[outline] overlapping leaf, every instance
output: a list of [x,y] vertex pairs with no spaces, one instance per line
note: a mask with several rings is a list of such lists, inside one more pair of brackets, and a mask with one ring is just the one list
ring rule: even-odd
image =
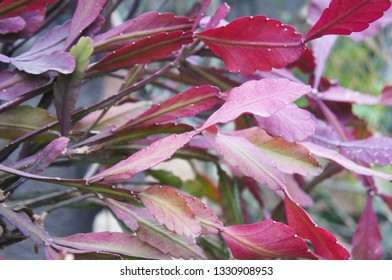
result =
[[[156,123],[160,123],[173,120],[180,118],[194,116],[201,112],[205,111],[222,102],[220,98],[219,88],[208,85],[197,87],[191,88],[184,92],[176,95],[160,104],[156,104],[139,116],[125,124],[124,127],[128,127],[143,123],[143,125],[147,125]],[[119,128],[120,131],[123,128]]]
[[304,240],[299,237],[292,228],[284,224],[270,220],[266,220],[253,224],[237,225],[224,227],[222,230],[222,234],[232,253],[235,258],[245,260],[260,259],[283,258],[294,258],[317,259],[315,255],[311,253]]
[[317,159],[310,155],[309,150],[299,144],[287,142],[282,139],[269,136],[265,131],[257,127],[247,129],[241,130],[229,133],[231,135],[244,138],[251,142],[265,152],[267,157],[271,159],[275,163],[277,168],[282,172],[290,174],[297,173],[306,176],[320,174],[319,165]]
[[151,259],[168,259],[169,257],[157,249],[142,241],[137,237],[130,233],[110,232],[98,232],[96,233],[82,233],[60,238],[56,238],[52,241],[60,246],[60,251],[62,246],[65,252],[78,253],[86,253],[91,252],[100,253],[119,254],[133,257]]
[[32,75],[17,71],[3,70],[5,71],[0,72],[0,100],[5,100],[9,101],[20,97],[29,92],[42,86],[46,84],[50,81],[50,77],[42,75],[40,76]]
[[168,254],[176,258],[193,259],[206,259],[200,247],[195,242],[193,238],[186,236],[176,234],[167,230],[153,218],[147,209],[125,204],[109,199],[105,199],[106,204],[120,220],[121,220],[129,227],[137,233],[139,238],[143,241],[158,249],[165,254]]
[[76,10],[72,18],[69,35],[67,36],[66,43],[67,47],[71,45],[81,34],[82,32],[94,22],[102,10],[107,0],[98,0],[94,1],[84,0],[79,0],[77,5]]
[[253,17],[245,17],[237,19],[225,26],[211,29],[195,34],[195,36],[203,41],[215,54],[223,59],[227,68],[233,72],[239,71],[250,74],[257,70],[269,71],[273,68],[282,68],[289,63],[296,61],[305,50],[305,46],[302,40],[303,38],[301,34],[297,33],[293,27],[286,25],[275,19],[269,19],[261,14]]
[[156,11],[150,11],[152,12],[147,12],[125,22],[105,32],[94,37],[94,50],[97,52],[116,50],[128,44],[137,38],[150,36],[156,34],[164,32],[169,32],[177,30],[186,30],[192,27],[193,22],[190,18],[182,16],[177,16],[172,13],[160,13]]
[[77,100],[78,100],[80,93],[80,89],[85,72],[85,70],[89,63],[89,59],[93,51],[92,46],[92,40],[87,37],[82,37],[76,45],[72,47],[70,53],[75,59],[76,67],[72,74],[66,75],[60,74],[57,78],[54,84],[54,102],[61,129],[61,133],[63,136],[67,136],[71,128],[71,117]]
[[352,253],[353,258],[359,260],[378,260],[382,258],[384,253],[382,242],[382,238],[378,224],[378,220],[373,208],[373,197],[369,196],[363,213],[358,223],[357,228],[353,236],[352,243],[353,248]]
[[260,127],[264,129],[271,135],[276,137],[280,137],[289,142],[293,142],[302,141],[310,136],[314,133],[316,125],[312,119],[311,114],[307,111],[299,108],[296,104],[292,103],[287,105],[284,109],[278,111],[268,118],[256,116],[257,121]]
[[171,53],[181,48],[181,46],[192,42],[192,31],[186,32],[178,30],[177,31],[161,33],[141,39],[129,45],[123,47],[116,51],[114,51],[106,56],[95,64],[88,70],[93,71],[113,71],[121,68],[128,67],[138,64],[145,64],[158,59],[166,58]]
[[112,181],[130,178],[139,172],[146,170],[165,160],[169,159],[175,152],[189,142],[190,140],[195,134],[194,132],[187,132],[179,135],[173,134],[165,138],[156,141],[150,145],[135,153],[128,158],[88,179],[88,182],[93,182],[103,180],[108,181]]
[[337,102],[341,102],[353,104],[366,105],[375,105],[377,104],[381,101],[378,97],[367,94],[362,93],[348,89],[338,86],[335,86],[331,87],[327,90],[317,94],[318,96],[324,100]]
[[264,117],[269,117],[278,111],[283,109],[290,103],[306,94],[310,91],[310,87],[305,85],[292,82],[286,79],[272,79],[267,79],[247,81],[240,86],[227,91],[228,97],[225,103],[209,117],[200,129],[201,130],[205,129],[212,125],[219,123],[228,123],[244,113],[249,113]]
[[295,231],[301,238],[310,240],[314,248],[314,253],[322,258],[327,259],[335,260],[340,259],[347,259],[351,256],[346,249],[341,245],[337,241],[335,237],[328,231],[316,225],[307,212],[298,205],[290,198],[286,195],[284,200],[285,204],[287,220],[289,226],[293,228]]
[[[20,105],[22,106],[17,106],[0,114],[0,136],[1,138],[13,140],[16,139],[53,121],[57,119],[50,115],[48,111],[40,108],[35,108],[25,105]],[[48,132],[35,136],[33,140],[40,142],[53,139],[58,136],[58,133],[54,131],[48,131]]]
[[7,18],[15,16],[17,16],[21,13],[39,9],[43,8],[47,4],[52,3],[57,1],[59,0],[5,0],[0,2],[0,18]]
[[169,230],[182,235],[192,236],[196,236],[200,235],[201,229],[200,223],[192,209],[188,204],[186,198],[178,193],[176,189],[166,186],[152,186],[139,194],[140,199],[152,215]]
[[277,167],[275,163],[267,156],[265,152],[246,139],[241,137],[222,134],[213,135],[205,133],[204,135],[212,147],[219,152],[225,161],[233,167],[238,168],[243,175],[253,178],[260,183],[265,184],[274,190],[282,188],[285,184],[285,180],[282,172]]
[[220,229],[223,227],[223,224],[211,209],[205,205],[202,201],[194,197],[186,196],[186,200],[188,205],[192,209],[200,223],[201,227],[201,231],[200,234],[218,234]]
[[20,31],[24,29],[26,25],[26,22],[20,17],[12,17],[10,18],[0,19],[0,34],[5,35],[3,34],[15,33]]
[[368,28],[369,24],[382,17],[384,12],[391,6],[390,0],[332,0],[328,8],[324,10],[324,12],[316,23],[306,35],[305,37],[307,41],[313,40],[319,37],[330,34],[343,35],[348,35],[354,32],[359,32]]
[[392,181],[392,175],[388,174],[375,170],[359,165],[353,161],[349,159],[335,151],[315,144],[309,142],[305,142],[300,145],[304,145],[313,155],[332,160],[347,169],[358,174],[369,176],[374,176],[385,180]]
[[343,142],[338,145],[351,159],[355,160],[359,160],[366,163],[372,164],[376,164],[382,166],[387,166],[392,164],[392,139],[387,137],[373,137],[360,140],[345,142]]

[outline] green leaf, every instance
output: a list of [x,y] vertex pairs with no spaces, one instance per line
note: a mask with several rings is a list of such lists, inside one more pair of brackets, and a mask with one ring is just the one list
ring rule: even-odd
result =
[[[57,119],[50,115],[48,111],[40,108],[34,108],[30,106],[22,105],[8,110],[0,114],[0,138],[10,140],[14,140],[26,134],[50,123]],[[31,138],[32,141],[39,142],[48,142],[59,136],[58,132],[50,130],[46,132],[38,135]]]
[[180,188],[183,184],[182,180],[178,177],[173,174],[172,172],[164,170],[153,170],[152,169],[144,171],[148,175],[149,175],[158,180],[161,185],[165,185],[172,186],[178,188]]

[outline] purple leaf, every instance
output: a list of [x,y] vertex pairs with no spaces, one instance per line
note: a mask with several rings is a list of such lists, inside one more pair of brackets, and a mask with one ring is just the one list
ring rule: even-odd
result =
[[298,108],[297,104],[291,103],[293,104],[288,104],[285,108],[275,113],[271,116],[266,118],[262,117],[256,116],[256,119],[260,127],[264,129],[271,135],[275,137],[280,137],[289,142],[293,142],[302,141],[307,138],[313,134],[316,128],[316,124],[312,119],[311,115],[308,111]]
[[88,179],[88,182],[94,182],[103,180],[106,181],[113,181],[125,179],[129,179],[139,172],[146,170],[165,160],[169,159],[175,152],[189,142],[196,132],[188,132],[178,135],[174,134],[162,139],[156,141],[149,146],[135,153],[128,158]]
[[235,72],[242,72],[248,74],[252,73],[257,70],[269,71],[273,68],[282,68],[289,63],[296,61],[304,51],[306,47],[303,43],[303,38],[301,34],[297,33],[293,27],[286,25],[275,19],[269,19],[261,14],[253,17],[245,17],[237,19],[225,26],[211,29],[195,34],[195,36],[203,41],[215,54],[223,59],[228,70]]
[[315,254],[325,259],[335,260],[342,259],[347,259],[351,256],[346,249],[338,243],[335,237],[329,232],[323,228],[316,225],[306,211],[303,209],[290,198],[286,195],[284,200],[286,209],[286,213],[288,225],[292,227],[301,238],[310,240],[314,248]]
[[179,193],[176,189],[166,186],[160,186],[156,185],[148,188],[139,194],[139,197],[143,203],[156,220],[165,226],[168,230],[181,235],[194,236],[199,236],[201,231],[200,223],[192,209],[187,203],[186,198]]
[[352,104],[367,105],[375,105],[379,103],[380,99],[376,97],[369,94],[365,94],[355,91],[338,86],[331,86],[329,89],[320,93],[317,93],[317,96],[323,99],[328,101],[348,103]]
[[295,258],[318,259],[309,249],[304,240],[299,237],[292,228],[282,223],[268,220],[267,220],[253,224],[237,225],[224,227],[222,230],[222,234],[235,259],[247,260],[263,259],[282,258]]
[[103,58],[91,67],[88,71],[105,71],[107,72],[117,70],[121,68],[134,66],[136,64],[146,64],[154,60],[165,58],[173,52],[180,49],[184,45],[193,42],[191,31],[185,32],[178,30],[176,31],[156,34],[139,40],[129,45],[124,46],[118,50],[114,51]]
[[19,32],[25,28],[26,24],[25,20],[21,17],[19,16],[15,16],[17,17],[12,17],[8,18],[0,19],[0,34],[6,34]]
[[263,117],[268,117],[276,112],[285,108],[285,106],[306,94],[310,91],[310,87],[305,85],[292,82],[286,79],[262,79],[264,80],[255,81],[255,80],[246,82],[240,86],[227,91],[228,97],[224,104],[208,118],[200,130],[204,130],[210,126],[219,123],[228,123],[244,113],[251,113]]
[[213,16],[210,17],[207,26],[204,28],[206,29],[215,28],[213,27],[221,26],[221,23],[225,17],[229,14],[230,10],[230,6],[225,2],[221,4],[216,11]]
[[85,73],[85,70],[88,66],[90,57],[93,52],[91,39],[87,37],[81,37],[77,44],[72,47],[70,53],[74,57],[76,64],[75,71],[69,75],[60,74],[57,78],[53,88],[54,96],[54,103],[59,121],[62,135],[67,136],[71,128],[71,119],[75,104],[78,99],[80,94],[80,90]]
[[98,35],[94,37],[94,52],[111,51],[116,50],[134,41],[136,38],[145,37],[164,32],[169,32],[177,30],[186,30],[191,28],[193,23],[190,18],[182,16],[177,16],[172,13],[160,13],[155,11],[151,11],[138,16],[138,17],[128,20],[104,33]]
[[269,158],[265,152],[245,138],[236,136],[231,136],[223,134],[219,134],[215,135],[207,133],[203,134],[212,147],[221,154],[224,160],[231,166],[239,169],[243,175],[251,177],[260,183],[265,184],[272,189],[275,190],[282,188],[285,184],[285,180],[282,172],[277,167],[275,163]]
[[202,201],[194,197],[186,196],[186,200],[188,204],[191,208],[195,214],[197,219],[200,221],[201,229],[201,234],[217,234],[219,233],[219,229],[223,227],[223,224],[211,209],[211,208],[207,207]]
[[108,232],[99,232],[95,233],[82,233],[60,238],[56,238],[52,241],[60,246],[59,250],[63,249],[66,252],[73,249],[78,251],[73,251],[73,253],[79,252],[84,253],[90,252],[101,253],[118,254],[140,258],[153,259],[168,259],[167,255],[162,253],[157,249],[140,240],[139,238],[130,233]]
[[32,75],[17,71],[3,70],[5,71],[0,72],[0,100],[5,100],[10,101],[18,98],[46,84],[50,81],[50,77],[42,75],[40,76]]
[[[286,185],[286,189],[292,199],[301,206],[304,207],[310,207],[314,205],[313,200],[311,196],[304,191],[299,184],[295,179],[293,175],[286,175],[285,178],[287,183]],[[282,197],[284,197],[284,193],[282,193]]]
[[385,180],[392,181],[392,175],[388,174],[375,170],[359,165],[347,158],[335,151],[309,142],[304,142],[300,145],[306,146],[313,155],[324,158],[329,159],[337,163],[347,169],[355,173],[368,176],[374,176]]
[[284,173],[291,174],[297,173],[305,176],[316,175],[320,174],[319,164],[316,158],[315,158],[309,154],[309,150],[299,144],[287,142],[280,138],[274,138],[268,135],[263,129],[256,127],[226,133],[232,136],[244,138],[262,150],[265,154],[265,156],[275,163],[277,169]]
[[24,71],[31,74],[41,74],[51,70],[66,74],[72,73],[75,67],[75,62],[73,58],[69,53],[63,52],[52,52],[54,53],[30,56],[26,56],[23,54],[19,56],[14,58],[10,58],[10,62],[20,71]]
[[351,159],[355,160],[359,160],[366,163],[372,164],[376,164],[382,166],[387,166],[392,164],[392,138],[384,137],[371,137],[362,140],[358,140],[346,142],[342,142],[337,146],[341,148]]
[[147,209],[121,203],[111,199],[105,199],[106,204],[120,220],[123,220],[125,224],[135,231],[140,239],[145,242],[158,249],[165,254],[168,254],[176,258],[191,259],[205,259],[203,252],[199,246],[195,243],[194,239],[188,236],[178,235],[167,230],[153,218]]
[[348,35],[354,32],[359,32],[364,30],[369,27],[369,24],[382,17],[384,12],[391,6],[390,0],[332,0],[329,6],[323,13],[317,22],[305,36],[305,41],[313,40],[322,36],[330,34],[343,35]]
[[353,258],[357,260],[379,260],[383,258],[384,252],[382,245],[382,238],[378,224],[378,220],[373,208],[373,196],[368,196],[367,202],[363,213],[358,223],[357,228],[353,236],[352,243],[353,248],[352,251]]
[[20,15],[25,20],[26,24],[25,28],[20,32],[16,34],[18,37],[27,38],[33,36],[42,25],[45,18],[46,13],[46,9],[44,7],[43,9],[26,12]]
[[106,0],[88,1],[90,0],[78,0],[78,2],[75,13],[73,15],[69,34],[66,40],[66,47],[70,46],[81,34],[82,32],[94,22],[99,15],[103,8],[106,3]]
[[201,112],[203,112],[222,102],[218,88],[208,85],[204,85],[191,88],[184,92],[180,93],[160,104],[155,105],[136,118],[128,122],[124,127],[128,127],[137,125],[143,122],[143,125],[147,125],[169,121],[178,119],[179,118],[194,116]]
[[51,3],[59,1],[57,0],[4,0],[0,2],[0,18],[7,18],[15,16],[19,16],[22,13],[41,9],[45,7],[45,5]]
[[330,53],[338,37],[339,36],[332,35],[330,36],[326,36],[312,42],[313,52],[315,58],[316,66],[314,72],[315,78],[314,76],[313,88],[318,89],[320,85],[320,83],[325,66]]

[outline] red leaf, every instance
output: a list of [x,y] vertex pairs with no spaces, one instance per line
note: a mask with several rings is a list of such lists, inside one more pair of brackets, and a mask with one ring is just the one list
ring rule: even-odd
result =
[[[179,118],[194,116],[201,112],[203,112],[222,102],[218,88],[208,85],[194,87],[182,93],[180,93],[162,103],[153,106],[142,114],[124,125],[124,127],[128,127],[143,123],[143,125],[147,125],[175,120]],[[123,128],[119,128],[120,131]]]
[[311,252],[303,239],[299,238],[293,229],[282,223],[268,220],[252,224],[230,226],[222,228],[222,234],[234,257],[238,259],[248,260],[253,259],[289,258],[298,258],[317,259],[317,257]]
[[186,198],[179,193],[176,189],[166,186],[153,186],[138,194],[143,203],[156,220],[165,226],[170,231],[183,235],[192,236],[196,236],[200,235],[201,229],[200,223],[191,207],[189,207]]
[[149,146],[135,153],[128,158],[124,160],[104,171],[99,173],[87,180],[89,183],[102,180],[109,181],[113,181],[125,179],[129,179],[139,172],[146,170],[165,160],[169,159],[175,152],[189,142],[192,137],[197,133],[194,132],[187,132],[179,135],[173,134],[165,138],[156,141]]
[[392,212],[392,196],[384,194],[379,194],[379,195],[383,200]]
[[283,78],[281,79],[270,79],[254,80],[243,83],[241,86],[233,88],[227,92],[228,98],[224,104],[208,118],[200,130],[204,130],[210,126],[219,123],[226,123],[231,121],[245,113],[251,113],[263,117],[267,117],[284,108],[289,104],[309,92],[311,88],[305,85],[296,83]]
[[184,32],[179,30],[177,31],[156,34],[140,40],[129,45],[123,47],[118,50],[111,53],[103,58],[90,68],[90,71],[113,71],[125,67],[129,67],[138,64],[146,64],[153,60],[165,58],[171,53],[181,48],[182,45],[191,43],[193,41],[192,37],[193,31]]
[[58,1],[59,0],[5,0],[0,2],[0,18],[7,18],[20,15],[21,13],[39,9],[44,8],[46,4],[51,3]]
[[225,26],[207,30],[194,35],[201,39],[215,54],[223,59],[228,69],[233,72],[240,71],[249,74],[257,70],[268,71],[273,68],[282,68],[289,63],[296,61],[304,51],[305,47],[302,34],[297,33],[293,27],[286,25],[275,19],[269,19],[262,15],[251,17],[245,17],[237,19]]
[[315,69],[316,66],[315,59],[313,52],[311,49],[307,48],[305,51],[298,60],[287,66],[290,68],[291,68],[295,66],[299,68],[303,73],[313,73]]
[[185,196],[187,203],[191,208],[195,214],[197,219],[200,221],[201,229],[201,234],[218,234],[221,227],[223,227],[223,224],[211,209],[204,204],[201,200],[197,199],[195,197]]
[[289,225],[295,230],[300,237],[307,239],[311,241],[314,248],[314,253],[325,259],[330,259],[334,260],[339,259],[348,259],[350,256],[347,250],[337,242],[336,238],[329,232],[323,228],[317,226],[313,221],[306,211],[298,205],[286,195],[284,200],[286,209],[287,220]]
[[177,16],[172,13],[160,13],[156,11],[150,11],[152,12],[147,12],[135,18],[128,20],[104,33],[98,35],[94,37],[94,52],[112,51],[120,48],[141,37],[145,37],[164,32],[169,32],[177,30],[186,30],[192,27],[193,22],[190,18],[182,16]]
[[324,10],[324,11],[320,18],[317,22],[306,35],[304,40],[307,42],[329,34],[344,35],[348,35],[354,32],[359,32],[364,30],[369,27],[369,24],[382,17],[384,12],[391,6],[390,0],[332,0],[328,8]]
[[363,213],[358,223],[358,225],[353,237],[352,242],[353,247],[352,252],[353,258],[359,260],[377,260],[382,259],[384,252],[382,245],[382,237],[378,225],[377,217],[374,211],[372,201],[373,203],[373,196],[368,196],[367,203]]

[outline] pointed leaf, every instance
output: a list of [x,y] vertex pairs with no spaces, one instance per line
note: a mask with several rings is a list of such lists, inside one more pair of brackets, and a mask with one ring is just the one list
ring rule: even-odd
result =
[[228,91],[228,97],[225,103],[207,119],[205,123],[200,129],[201,130],[205,129],[212,125],[219,123],[226,123],[233,120],[244,113],[251,113],[263,117],[268,117],[280,110],[284,109],[286,105],[306,94],[310,91],[310,87],[308,86],[292,82],[286,79],[263,79],[258,81],[254,80],[246,82],[240,86],[232,89]]
[[305,241],[298,237],[294,230],[288,226],[282,223],[270,220],[266,220],[255,224],[237,225],[224,227],[222,230],[222,234],[230,249],[233,255],[237,259],[247,260],[258,259],[287,258],[295,258],[318,259],[315,255],[311,253],[306,244]]
[[[24,105],[20,105],[22,106],[17,106],[0,114],[0,137],[6,139],[12,140],[16,139],[49,123],[57,119],[53,117],[46,110],[39,108],[35,108]],[[58,133],[54,131],[48,131],[48,132],[35,136],[32,140],[36,141],[41,142],[57,137]]]
[[244,138],[263,150],[266,154],[266,156],[272,160],[280,171],[285,173],[292,174],[297,173],[306,176],[313,175],[317,175],[320,173],[319,166],[317,159],[310,155],[309,150],[299,144],[287,142],[280,138],[274,138],[270,136],[263,130],[257,127],[253,127],[248,129],[240,130],[233,132],[227,134]]
[[335,151],[309,142],[304,142],[300,144],[304,146],[314,155],[320,157],[329,159],[337,163],[347,169],[355,173],[368,176],[374,176],[385,180],[392,181],[392,175],[388,174],[375,170],[359,165],[347,158]]
[[174,120],[181,118],[194,116],[201,112],[205,111],[222,102],[220,98],[219,88],[208,85],[194,87],[182,93],[180,93],[160,104],[155,105],[133,120],[129,121],[124,127],[134,126],[142,123],[146,125]]
[[190,18],[182,16],[177,16],[172,13],[160,13],[156,11],[151,11],[140,15],[135,18],[128,20],[104,33],[98,35],[94,37],[94,50],[97,52],[116,50],[132,42],[137,38],[150,36],[158,33],[175,31],[176,30],[186,30],[192,28],[193,22]]
[[59,1],[57,0],[5,0],[0,2],[0,18],[3,18],[17,16],[21,13],[30,11],[35,10],[41,9],[46,6],[44,5],[51,3]]
[[174,134],[162,139],[156,141],[149,146],[135,153],[127,159],[122,161],[108,169],[103,171],[88,179],[88,182],[94,182],[102,180],[109,181],[114,181],[124,179],[129,179],[139,172],[146,170],[165,160],[169,159],[175,152],[189,142],[195,133],[193,132],[189,132],[178,135]]
[[296,61],[304,51],[305,47],[302,35],[296,32],[293,27],[286,25],[275,19],[269,19],[261,14],[253,17],[245,17],[237,19],[225,26],[211,29],[195,34],[195,36],[203,41],[215,54],[223,59],[228,70],[235,72],[242,72],[248,74],[252,73],[257,70],[265,71],[269,71],[273,68],[282,68],[289,63]]
[[[314,205],[313,200],[311,196],[307,193],[305,191],[296,180],[295,181],[294,175],[286,175],[285,178],[287,183],[286,185],[286,189],[291,198],[302,207],[310,207]],[[284,196],[284,192],[282,196],[283,198]]]
[[386,204],[390,210],[391,212],[392,210],[392,196],[384,194],[378,194],[383,200]]
[[286,195],[284,200],[286,209],[286,213],[288,224],[291,228],[292,227],[301,238],[310,240],[314,248],[314,253],[325,259],[335,260],[342,259],[347,259],[351,256],[346,249],[338,243],[335,237],[329,232],[323,228],[316,225],[306,211],[298,205],[290,198]]
[[99,232],[97,233],[82,233],[60,238],[55,238],[54,242],[59,245],[67,247],[63,249],[66,251],[70,248],[80,250],[80,253],[94,252],[99,253],[120,254],[134,257],[150,259],[168,259],[168,256],[162,253],[155,248],[142,241],[137,237],[129,233],[109,232]]
[[139,194],[139,197],[143,203],[156,220],[161,223],[169,230],[182,235],[192,236],[196,236],[200,235],[201,229],[199,220],[196,217],[191,207],[188,206],[186,198],[179,193],[176,189],[166,186],[152,186]]
[[84,30],[94,22],[102,10],[106,3],[106,0],[88,1],[90,0],[79,0],[77,5],[76,10],[72,18],[69,36],[67,37],[66,44],[67,47],[71,45],[81,34]]
[[54,102],[61,129],[61,133],[63,136],[67,136],[71,128],[71,119],[75,104],[79,97],[80,93],[80,89],[85,72],[85,70],[89,63],[89,59],[93,51],[92,46],[92,40],[87,37],[82,37],[75,46],[73,46],[70,52],[75,59],[76,65],[75,71],[71,74],[65,75],[60,74],[57,78],[54,84]]
[[359,260],[379,260],[383,258],[384,252],[382,245],[382,238],[378,224],[378,220],[373,208],[373,196],[368,196],[367,202],[363,213],[360,219],[356,230],[353,236],[352,243],[353,248],[352,251],[353,258]]
[[38,76],[36,75],[32,75],[17,71],[3,70],[5,71],[0,72],[0,100],[6,100],[8,101],[16,99],[31,91],[32,91],[46,84],[50,81],[50,77],[42,75]]
[[223,227],[223,224],[211,209],[204,204],[201,200],[195,198],[195,197],[185,196],[188,205],[192,209],[196,216],[196,218],[200,221],[201,229],[201,234],[217,234],[219,233],[219,229]]
[[369,27],[369,24],[382,17],[384,12],[391,6],[390,0],[332,0],[328,8],[324,10],[324,12],[316,23],[306,35],[306,41],[310,41],[322,36],[330,34],[343,35],[348,35],[354,32],[359,32],[364,30]]
[[297,104],[291,103],[293,104],[288,104],[285,108],[275,113],[271,116],[266,118],[262,117],[256,116],[256,119],[260,127],[264,129],[269,134],[275,137],[280,137],[289,142],[294,142],[303,141],[314,133],[316,126],[315,122],[312,119],[311,115],[308,111],[298,108]]
[[[224,2],[218,7],[213,16],[209,17],[206,18],[208,18],[208,22],[206,26],[205,25],[205,29],[208,29],[213,28],[218,26],[219,27],[223,25],[222,22],[227,22],[223,19],[229,14],[230,10],[230,6],[225,2]],[[204,29],[204,26],[202,26],[202,22],[200,22],[200,27],[201,25]]]
[[362,140],[358,140],[346,142],[342,142],[339,146],[350,158],[354,160],[359,160],[371,164],[376,164],[382,166],[392,165],[392,138],[384,137],[371,137]]
[[367,94],[362,93],[348,89],[338,86],[332,86],[327,90],[317,94],[317,96],[325,100],[337,102],[341,102],[353,104],[366,105],[376,105],[381,101],[378,97]]
[[[135,230],[141,240],[158,249],[165,254],[169,254],[175,258],[192,259],[204,259],[205,257],[200,247],[195,243],[194,239],[188,236],[178,235],[167,230],[153,218],[147,209],[121,203],[111,199],[105,199],[106,204],[121,221],[125,216],[127,220],[123,220],[127,226],[131,226],[131,230]],[[136,219],[137,227],[136,229],[135,222],[129,219]]]
[[89,70],[92,71],[108,71],[106,72],[117,70],[121,68],[134,66],[136,64],[146,64],[154,60],[165,58],[171,53],[181,48],[182,45],[189,44],[193,41],[191,31],[185,32],[179,30],[177,31],[156,34],[140,40],[129,45],[123,47],[109,54],[92,66]]
[[[139,101],[134,103],[126,103],[116,106],[112,106],[99,121],[98,123],[94,125],[93,129],[99,131],[104,129],[112,125],[119,127],[123,125],[129,121],[129,120],[133,119],[148,109],[151,105],[151,101]],[[77,130],[82,130],[84,131],[91,128],[92,125],[96,122],[103,112],[105,110],[97,110],[83,117],[79,122],[75,124],[74,129]]]
[[224,160],[233,167],[238,168],[243,175],[253,178],[261,184],[265,184],[272,189],[275,190],[282,188],[285,184],[285,180],[282,172],[277,168],[275,163],[267,156],[265,152],[243,137],[224,135],[226,134],[220,134],[214,135],[205,133],[204,135],[212,147],[221,154]]

